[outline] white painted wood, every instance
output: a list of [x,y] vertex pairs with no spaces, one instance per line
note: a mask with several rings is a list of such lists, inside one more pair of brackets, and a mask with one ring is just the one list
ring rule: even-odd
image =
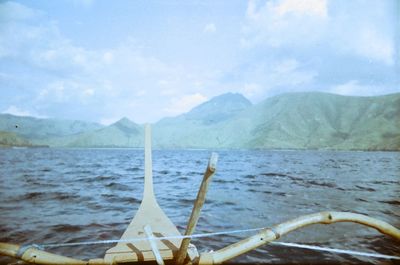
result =
[[[153,233],[156,237],[169,236],[177,236],[181,235],[176,227],[163,211],[158,204],[154,194],[152,170],[151,132],[150,125],[145,125],[145,167],[144,188],[143,199],[135,216],[123,234],[120,240],[128,240],[132,238],[147,238],[143,227],[147,225],[151,226]],[[129,243],[119,243],[111,249],[107,250],[104,259],[106,262],[117,263],[156,260],[150,243],[146,240]],[[168,260],[173,259],[181,244],[182,239],[171,239],[167,240],[155,240],[158,249],[163,260]],[[195,258],[198,254],[197,250],[189,252],[191,258]]]
[[154,239],[153,233],[150,225],[146,225],[144,226],[144,230],[145,232],[152,249],[152,251],[156,259],[158,265],[164,265],[164,262],[157,247],[157,245]]

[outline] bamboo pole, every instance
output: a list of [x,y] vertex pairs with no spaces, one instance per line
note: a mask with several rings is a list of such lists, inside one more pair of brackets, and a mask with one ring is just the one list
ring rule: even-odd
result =
[[31,264],[56,265],[109,265],[102,259],[92,259],[88,261],[79,260],[55,254],[44,251],[38,249],[33,246],[22,246],[14,244],[8,243],[0,243],[0,256],[7,256],[18,259]]
[[[193,207],[191,215],[189,219],[185,235],[192,235],[194,232],[203,206],[205,201],[205,198],[211,178],[215,173],[218,156],[216,153],[212,153],[208,164],[205,172],[203,178],[201,185],[198,192],[196,200]],[[180,248],[176,257],[175,264],[182,265],[186,258],[187,254],[187,250],[190,243],[191,238],[184,238],[181,243]]]
[[373,228],[384,234],[394,237],[396,239],[400,240],[400,230],[389,224],[380,220],[373,218],[364,215],[346,212],[321,212],[318,213],[307,215],[285,222],[263,230],[255,235],[214,252],[210,253],[202,253],[200,256],[199,264],[219,264],[229,260],[270,242],[281,237],[283,235],[300,228],[314,224],[330,224],[338,222],[353,222]]
[[0,243],[0,255],[3,255],[19,259],[29,263],[38,264],[51,265],[49,264],[60,265],[84,265],[88,264],[88,262],[59,255],[54,254],[44,251],[37,249],[33,246],[21,246],[13,244],[5,243]]

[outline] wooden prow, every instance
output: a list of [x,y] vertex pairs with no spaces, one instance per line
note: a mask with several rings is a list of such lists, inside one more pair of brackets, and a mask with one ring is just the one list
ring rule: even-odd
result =
[[[177,236],[181,235],[171,220],[167,217],[158,204],[154,194],[152,172],[151,132],[150,125],[145,125],[145,171],[143,199],[136,214],[126,230],[122,235],[121,240],[127,240],[135,238],[147,238],[144,227],[147,226],[151,227],[154,237]],[[131,243],[127,242],[121,242],[107,251],[104,260],[110,264],[117,264],[131,262],[156,261],[156,257],[153,253],[149,240],[137,241]],[[181,243],[181,239],[155,240],[159,252],[163,260],[172,260],[175,254],[178,250]],[[193,254],[188,251],[191,259],[198,255],[196,249]]]
[[145,127],[145,171],[144,186],[144,190],[143,197],[142,201],[147,200],[152,200],[157,204],[154,193],[153,183],[152,168],[152,157],[151,136],[151,129],[150,125],[146,124]]

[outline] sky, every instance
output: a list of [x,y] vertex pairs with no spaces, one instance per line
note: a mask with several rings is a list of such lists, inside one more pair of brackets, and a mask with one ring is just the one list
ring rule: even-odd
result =
[[255,104],[269,97],[289,92],[317,91],[356,96],[372,96],[400,92],[400,0],[278,0],[258,1],[220,0],[188,1],[72,0],[38,1],[0,1],[0,113],[48,118],[73,119],[97,122],[108,125],[125,116],[136,123],[155,122],[164,117],[178,115],[218,95],[229,92],[241,93]]

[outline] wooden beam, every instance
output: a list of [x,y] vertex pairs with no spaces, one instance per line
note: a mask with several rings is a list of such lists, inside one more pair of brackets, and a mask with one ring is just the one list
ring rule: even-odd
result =
[[[200,216],[201,210],[203,206],[205,201],[205,197],[208,189],[209,184],[211,181],[211,179],[215,172],[218,159],[218,155],[216,153],[212,153],[208,164],[205,172],[203,178],[201,185],[198,192],[196,200],[193,207],[191,215],[189,219],[185,235],[193,235],[194,231]],[[183,239],[175,261],[177,265],[182,265],[185,260],[187,255],[187,251],[191,238]]]
[[146,225],[144,226],[144,230],[145,232],[152,249],[152,251],[156,259],[158,265],[164,265],[164,262],[157,247],[157,245],[155,241],[154,240],[154,236],[150,225]]

